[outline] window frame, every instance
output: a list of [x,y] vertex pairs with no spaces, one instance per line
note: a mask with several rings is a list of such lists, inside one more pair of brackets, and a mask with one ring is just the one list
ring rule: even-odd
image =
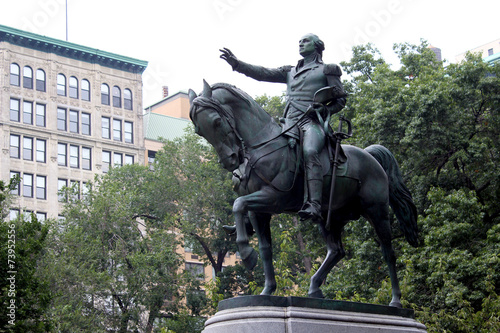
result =
[[36,162],[46,163],[46,154],[47,144],[46,140],[37,138],[36,141]]
[[67,94],[67,82],[66,77],[64,74],[60,73],[58,74],[57,75],[57,95],[60,96],[66,96]]
[[122,140],[122,123],[121,119],[117,119],[113,118],[112,125],[113,135],[113,141],[117,141],[121,142]]
[[[10,98],[10,121],[20,122],[21,120],[21,100],[19,99],[14,98]],[[17,108],[14,109],[13,106],[13,102],[17,102]],[[12,116],[15,115],[15,117]]]
[[[81,163],[83,171],[84,170],[92,170],[92,149],[89,147],[81,147],[81,153],[82,159]],[[88,153],[88,157],[87,155]]]
[[106,105],[110,105],[110,90],[109,86],[105,83],[102,83],[101,86],[101,104]]
[[[65,108],[58,107],[57,110],[57,129],[61,131],[67,131],[67,109]],[[64,115],[64,118],[59,116]]]
[[[16,86],[20,87],[20,66],[16,63],[11,63],[10,66],[10,76],[9,82],[10,80],[10,85]],[[15,70],[13,72],[13,69],[17,69]]]
[[67,154],[68,156],[67,149],[67,144],[63,143],[58,143],[57,156],[57,161],[59,166],[67,166]]
[[[22,159],[25,160],[29,161],[33,161],[33,148],[34,148],[33,143],[34,139],[31,137],[23,136],[23,146]],[[29,145],[26,144],[29,143]]]
[[33,69],[29,66],[24,66],[23,69],[23,88],[29,89],[33,89]]
[[46,104],[36,103],[35,108],[35,122],[36,126],[41,127],[46,127]]
[[[10,191],[11,194],[20,196],[21,194],[21,183],[19,183],[14,189]],[[21,180],[21,172],[15,171],[10,171],[10,178],[12,178],[17,175]]]
[[69,110],[68,121],[68,129],[70,133],[79,133],[79,112],[76,110]]
[[121,108],[121,89],[117,86],[113,86],[112,92],[113,106],[114,107]]
[[23,122],[24,124],[33,125],[33,102],[29,101],[23,101]]
[[[9,151],[10,158],[14,158],[19,159],[21,158],[21,136],[19,135],[14,134],[10,134],[10,145],[9,143],[10,149],[10,153]],[[17,146],[15,145],[13,145],[13,139],[17,139]],[[14,154],[12,153],[15,152]]]
[[71,98],[79,99],[79,88],[78,79],[74,76],[70,76],[69,80],[68,89],[68,96]]
[[[112,166],[111,162],[112,155],[111,151],[107,151],[103,150],[102,153],[102,169],[103,173],[107,173],[111,167]],[[107,156],[107,159],[105,159],[105,156]]]
[[129,110],[133,110],[133,98],[132,91],[129,89],[128,88],[124,89],[123,99],[124,101],[124,109]]
[[[111,118],[109,117],[102,116],[101,119],[101,126],[102,138],[107,139],[111,139]],[[107,124],[107,127],[105,127],[105,124]]]
[[36,72],[36,80],[35,87],[37,91],[46,92],[46,75],[45,71],[39,68]]
[[[46,200],[47,198],[47,178],[46,176],[36,175],[36,199]],[[43,186],[40,186],[40,182],[41,184],[43,181]]]
[[[84,135],[88,135],[90,136],[92,132],[91,119],[91,115],[90,113],[82,112],[81,115],[81,134]],[[84,119],[88,119],[88,121],[84,121]]]
[[[80,147],[77,145],[71,145],[70,143],[69,148],[69,166],[72,168],[79,168],[80,166]],[[76,155],[75,153],[76,151]]]
[[90,101],[91,99],[91,93],[90,95],[91,89],[89,80],[85,79],[84,78],[81,82],[80,88],[81,90],[81,99],[85,101]]
[[[134,133],[133,126],[133,122],[128,121],[124,121],[123,130],[123,138],[125,143],[134,143],[134,136],[133,138]],[[128,131],[127,127],[130,126],[130,127]]]
[[[22,178],[23,194],[24,197],[33,198],[33,175],[34,174],[24,173]],[[30,179],[29,183],[27,184],[28,179]]]

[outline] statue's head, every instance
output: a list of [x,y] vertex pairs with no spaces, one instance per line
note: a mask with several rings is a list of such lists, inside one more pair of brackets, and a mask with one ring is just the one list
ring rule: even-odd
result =
[[322,53],[325,48],[325,46],[322,40],[320,40],[318,36],[314,34],[308,34],[304,35],[299,41],[299,53],[304,57],[311,54],[315,52],[322,56]]

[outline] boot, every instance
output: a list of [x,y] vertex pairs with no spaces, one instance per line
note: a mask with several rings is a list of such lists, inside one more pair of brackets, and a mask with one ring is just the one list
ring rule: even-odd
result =
[[311,219],[315,223],[319,223],[323,220],[321,213],[321,205],[322,191],[323,185],[322,180],[313,179],[307,181],[308,192],[309,194],[307,203],[306,201],[302,208],[298,213],[302,221]]

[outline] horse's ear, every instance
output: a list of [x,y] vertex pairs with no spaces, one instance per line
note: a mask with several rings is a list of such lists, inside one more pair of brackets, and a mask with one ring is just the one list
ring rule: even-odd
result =
[[208,83],[204,80],[203,81],[203,86],[204,86],[202,94],[203,97],[210,98],[212,97],[212,89]]
[[197,94],[191,89],[189,89],[188,94],[189,100],[191,104],[193,101],[197,96]]

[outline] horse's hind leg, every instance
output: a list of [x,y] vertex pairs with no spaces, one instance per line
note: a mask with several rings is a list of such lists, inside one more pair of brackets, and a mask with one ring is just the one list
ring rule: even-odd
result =
[[274,293],[276,289],[276,285],[275,274],[272,259],[272,243],[270,225],[271,215],[253,212],[249,212],[249,217],[256,232],[259,240],[259,248],[265,275],[265,285],[261,295],[270,295]]
[[396,257],[392,246],[391,235],[391,229],[390,225],[388,205],[375,205],[368,209],[366,216],[373,226],[381,243],[381,248],[384,259],[388,265],[390,280],[391,278],[392,295],[392,299],[389,305],[400,308],[403,306],[400,301],[401,297],[401,293],[396,269]]
[[325,280],[328,274],[333,268],[345,255],[345,251],[342,245],[341,238],[341,230],[336,230],[332,227],[331,231],[327,231],[324,224],[322,222],[319,226],[327,245],[327,254],[323,262],[320,267],[312,277],[308,294],[309,297],[322,298],[324,297],[320,287]]

